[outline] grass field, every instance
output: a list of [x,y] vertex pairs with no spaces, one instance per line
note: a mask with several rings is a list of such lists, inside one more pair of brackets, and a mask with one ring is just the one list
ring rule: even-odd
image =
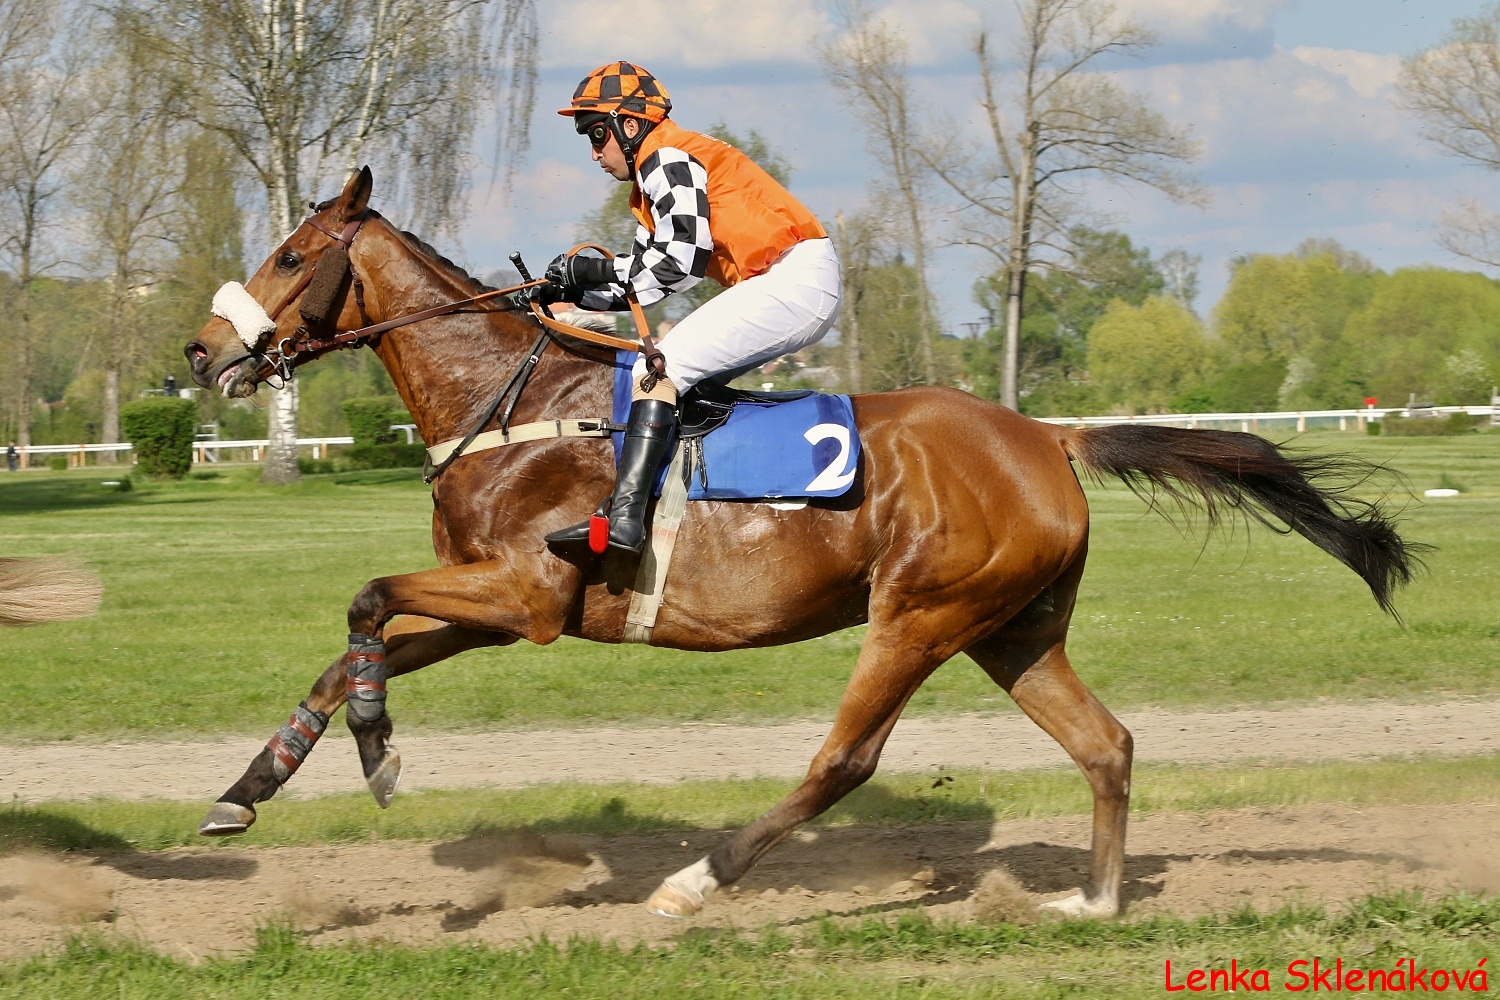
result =
[[[196,802],[100,800],[0,806],[0,855],[23,848],[50,850],[152,850],[188,846],[297,846],[394,840],[451,840],[483,832],[530,830],[546,833],[613,835],[671,830],[719,830],[746,825],[786,795],[796,782],[757,779],[685,782],[670,785],[569,783],[508,790],[432,791],[399,795],[388,810],[380,810],[366,793],[296,801],[275,799],[257,806],[262,820],[241,838],[206,842],[195,833],[204,806]],[[1331,802],[1361,806],[1447,804],[1500,801],[1500,756],[1446,760],[1384,761],[1340,764],[1217,767],[1137,766],[1133,773],[1131,810],[1138,816],[1160,811],[1195,812],[1246,807],[1272,808]],[[878,776],[812,822],[821,826],[880,825],[1086,815],[1093,805],[1086,783],[1071,769],[990,773],[950,770],[944,783],[927,776]]]
[[[843,921],[825,920],[786,931],[689,935],[669,950],[575,941],[563,946],[544,940],[511,951],[462,945],[423,949],[377,944],[309,949],[289,927],[264,927],[250,956],[190,964],[139,948],[82,939],[56,955],[0,965],[0,997],[59,1000],[96,997],[272,1000],[333,994],[379,1000],[514,997],[663,998],[782,997],[797,998],[1160,997],[1168,960],[1180,988],[1188,970],[1245,967],[1268,970],[1267,984],[1279,994],[1284,984],[1307,986],[1312,958],[1367,969],[1394,969],[1400,961],[1468,976],[1500,945],[1500,897],[1424,899],[1416,895],[1371,896],[1334,915],[1317,908],[1287,908],[1266,915],[1250,911],[1189,921],[1162,917],[1136,921],[974,925],[933,921],[920,915]],[[1303,980],[1288,976],[1289,964],[1301,959]]]
[[[0,702],[13,708],[0,718],[0,740],[134,737],[270,731],[342,647],[346,604],[366,579],[430,567],[430,500],[414,473],[396,472],[311,477],[296,488],[261,487],[254,468],[232,468],[122,493],[98,484],[116,473],[96,470],[0,476],[0,553],[22,555],[77,551],[94,562],[107,584],[103,611],[92,621],[0,633]],[[1349,434],[1306,435],[1299,444],[1314,449],[1355,449],[1404,471],[1419,498],[1399,497],[1408,537],[1437,545],[1427,572],[1399,602],[1407,630],[1381,615],[1356,577],[1301,539],[1243,526],[1205,544],[1160,520],[1122,488],[1092,489],[1094,535],[1069,650],[1081,675],[1112,708],[1144,704],[1220,706],[1328,697],[1418,699],[1500,690],[1500,432],[1453,439],[1371,439]],[[577,642],[470,653],[393,684],[391,711],[401,728],[503,727],[696,719],[761,720],[829,716],[853,664],[862,628],[792,646],[711,655]],[[1009,707],[1008,699],[961,657],[937,673],[912,702],[911,711],[928,714]],[[1420,490],[1454,482],[1466,491],[1457,499],[1423,502]]]

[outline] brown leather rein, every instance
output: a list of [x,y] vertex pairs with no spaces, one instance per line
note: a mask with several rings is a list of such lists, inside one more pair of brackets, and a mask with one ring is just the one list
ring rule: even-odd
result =
[[[256,380],[264,381],[273,376],[288,377],[311,352],[361,347],[390,330],[457,312],[466,308],[546,284],[545,278],[490,291],[381,322],[319,338],[313,335],[305,321],[295,332],[261,355],[262,363],[255,371]],[[659,357],[643,311],[633,293],[627,293],[627,299],[639,342],[600,333],[554,319],[534,300],[529,307],[540,324],[548,330],[598,345],[626,351],[644,352],[653,360]],[[367,211],[349,222],[339,234],[329,230],[310,217],[304,222],[331,238],[347,252],[362,226],[371,213]],[[267,313],[273,322],[309,288],[323,263],[322,259]],[[568,251],[568,257],[586,249],[597,250],[607,258],[614,257],[610,251],[595,244],[579,244]],[[362,285],[351,269],[352,283],[363,314]]]
[[[500,414],[500,433],[508,444],[510,419],[529,378],[553,334],[561,334],[601,346],[644,354],[648,368],[642,385],[649,390],[656,380],[665,377],[665,360],[650,335],[645,315],[633,292],[627,287],[626,298],[640,342],[599,333],[557,320],[534,299],[528,305],[543,330],[536,343],[495,400],[461,440],[443,443],[453,448],[433,467],[431,449],[424,470],[424,480],[429,484],[470,448],[485,427]],[[263,382],[274,376],[290,379],[294,370],[314,351],[362,347],[390,330],[446,315],[498,298],[548,283],[546,278],[490,291],[378,323],[316,339],[308,326],[312,321],[305,311],[296,332],[265,352],[255,352],[262,359],[254,374]],[[309,218],[304,221],[336,242],[307,274],[296,284],[268,314],[273,323],[287,307],[312,286],[324,264],[331,260],[338,270],[336,294],[326,299],[327,313],[316,324],[327,325],[345,295],[343,281],[348,277],[364,316],[363,288],[347,253],[370,212],[365,211],[336,234]],[[595,244],[579,244],[568,251],[568,257],[592,248],[612,260],[613,253]],[[590,436],[613,429],[607,420],[585,421],[591,425]],[[578,420],[554,421],[558,436],[564,436],[564,423],[583,426]]]

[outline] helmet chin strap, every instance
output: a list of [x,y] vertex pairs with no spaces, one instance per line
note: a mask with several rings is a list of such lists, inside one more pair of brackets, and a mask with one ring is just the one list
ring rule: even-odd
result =
[[638,129],[634,138],[627,138],[623,125],[624,118],[633,116],[621,116],[616,108],[608,113],[609,125],[625,158],[630,178],[634,178],[636,174],[635,156],[640,144],[656,124],[646,119],[636,118]]

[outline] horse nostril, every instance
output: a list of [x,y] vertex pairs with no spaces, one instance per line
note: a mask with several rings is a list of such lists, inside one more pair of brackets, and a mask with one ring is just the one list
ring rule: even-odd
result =
[[208,354],[207,348],[200,342],[195,340],[187,344],[184,352],[190,361],[201,361],[207,358]]

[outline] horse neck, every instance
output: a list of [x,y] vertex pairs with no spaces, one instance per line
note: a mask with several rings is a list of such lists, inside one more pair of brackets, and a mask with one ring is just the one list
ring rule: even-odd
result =
[[[498,310],[448,315],[388,331],[374,348],[428,445],[463,436],[484,413],[528,356],[541,328],[522,313]],[[382,225],[367,243],[363,233],[352,262],[364,285],[365,309],[370,322],[377,323],[473,296],[476,291],[461,277],[407,245],[394,231]],[[553,344],[543,354],[516,407],[513,424],[542,419],[610,416],[613,371],[606,363],[564,350]],[[475,310],[496,309],[493,305],[480,304]]]

